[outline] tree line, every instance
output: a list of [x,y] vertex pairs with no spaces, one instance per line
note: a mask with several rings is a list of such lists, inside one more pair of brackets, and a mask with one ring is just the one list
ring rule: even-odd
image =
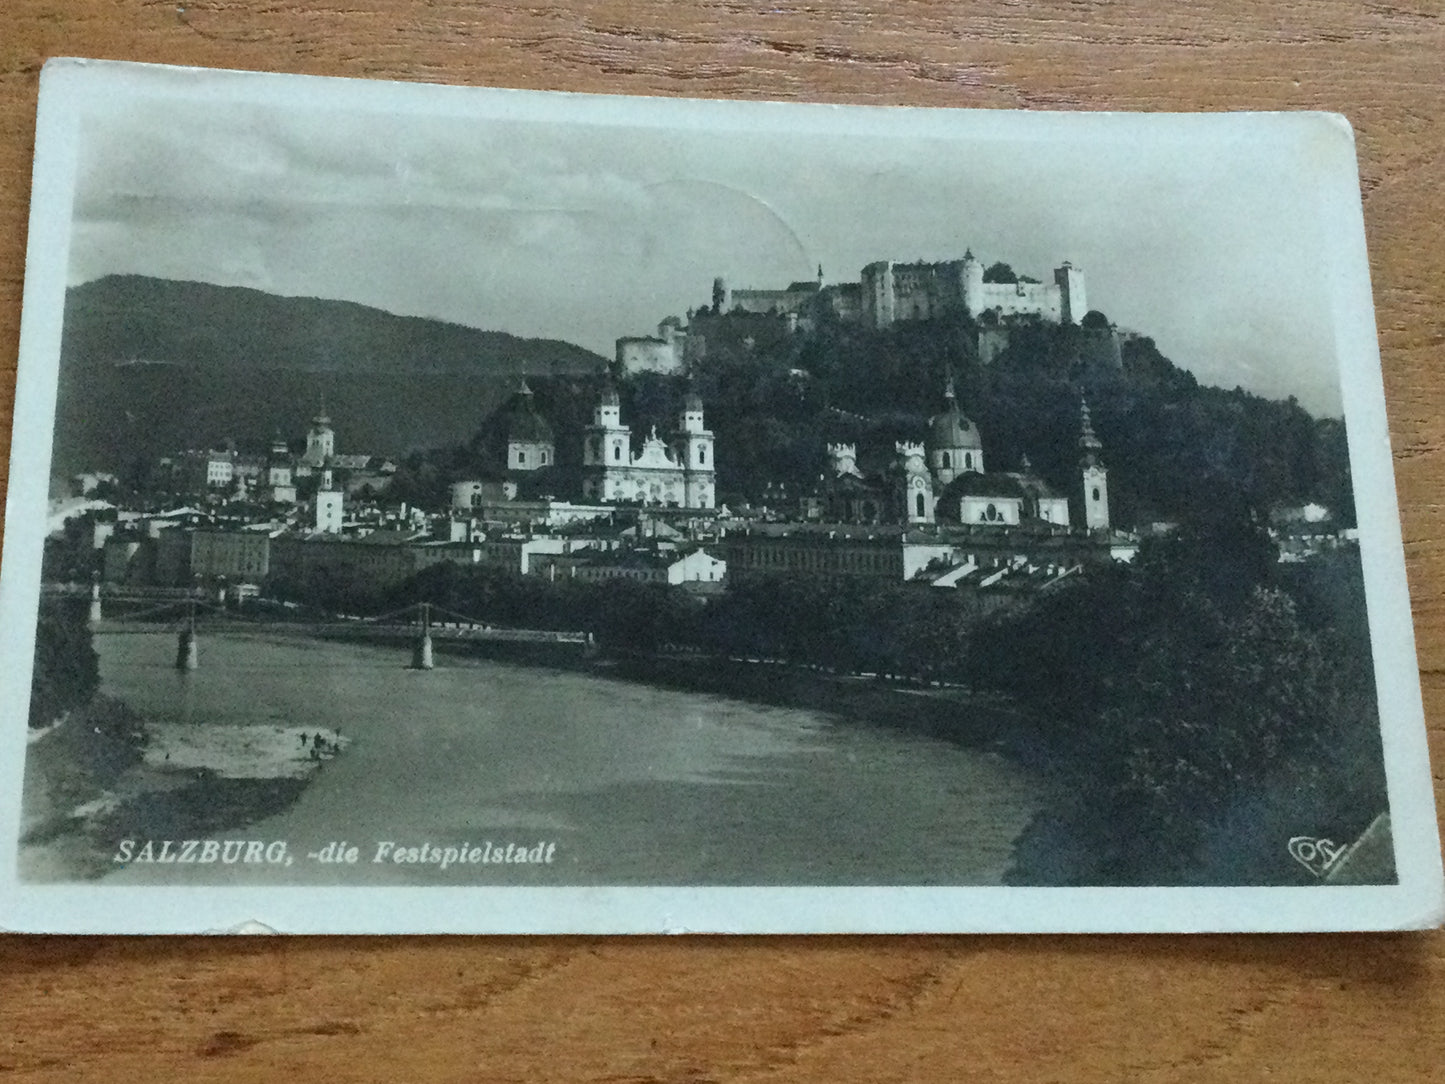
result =
[[99,686],[99,666],[87,621],[88,604],[74,600],[58,599],[43,601],[38,615],[28,723],[30,727],[43,727],[70,711],[88,703]]
[[1042,754],[1068,797],[1033,825],[1021,848],[1020,879],[1082,884],[1275,883],[1310,879],[1285,856],[1289,837],[1302,834],[1351,841],[1387,806],[1372,665],[1358,553],[1345,550],[1302,566],[1282,566],[1263,526],[1239,504],[1232,512],[1196,517],[1171,535],[1144,543],[1134,564],[1098,569],[1063,591],[1041,595],[1027,611],[986,623],[974,631],[971,654],[978,682],[1007,693],[1027,709],[1021,747]]
[[[1091,313],[1087,328],[1021,318],[1008,322],[1008,347],[989,366],[979,362],[980,322],[959,313],[878,330],[836,318],[826,307],[814,314],[811,329],[791,334],[780,316],[693,314],[705,347],[689,378],[639,372],[620,382],[624,416],[638,442],[652,429],[671,433],[688,382],[702,395],[716,444],[719,495],[728,502],[761,500],[778,482],[806,488],[824,472],[828,442],[855,442],[864,470],[883,470],[893,455],[894,441],[924,439],[930,416],[942,411],[945,380],[954,377],[962,410],[979,424],[992,470],[1016,470],[1027,455],[1033,470],[1062,494],[1078,491],[1079,398],[1087,394],[1104,450],[1116,523],[1171,521],[1219,485],[1244,490],[1259,509],[1316,501],[1333,510],[1341,526],[1353,526],[1353,502],[1344,427],[1339,419],[1313,417],[1294,400],[1273,401],[1242,390],[1202,386],[1144,337],[1126,337],[1119,345],[1119,368],[1087,362],[1099,335],[1113,335],[1103,314]],[[503,419],[494,415],[468,445],[415,453],[403,460],[388,495],[424,507],[444,506],[452,479],[502,470]],[[531,380],[538,410],[555,429],[558,468],[565,474],[579,470],[582,432],[591,421],[601,379],[566,376]]]
[[455,613],[505,626],[590,632],[603,651],[621,654],[682,650],[722,656],[756,658],[852,673],[867,672],[917,682],[960,682],[972,678],[965,664],[970,628],[985,616],[1018,604],[1004,595],[964,595],[871,578],[814,574],[743,577],[724,595],[706,600],[681,587],[621,578],[597,581],[526,576],[496,567],[442,563],[391,587],[379,587],[354,570],[321,566],[294,578],[271,577],[266,586],[267,596],[325,612],[364,616],[389,612],[423,601]]

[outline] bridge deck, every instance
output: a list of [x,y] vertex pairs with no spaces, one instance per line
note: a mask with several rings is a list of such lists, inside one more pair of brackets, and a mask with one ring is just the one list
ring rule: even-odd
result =
[[[299,622],[263,622],[198,620],[195,625],[199,634],[256,633],[394,640],[415,638],[423,631],[419,624],[371,624],[364,622],[309,623]],[[488,642],[587,644],[591,638],[586,632],[505,628],[477,625],[433,624],[428,628],[433,640],[450,640]],[[143,622],[105,619],[92,626],[94,634],[134,634],[177,631],[181,623]]]

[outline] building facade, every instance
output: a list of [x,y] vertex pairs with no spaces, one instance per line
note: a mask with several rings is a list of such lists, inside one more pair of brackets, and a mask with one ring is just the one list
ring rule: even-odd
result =
[[605,387],[594,413],[594,422],[583,434],[583,500],[605,503],[631,503],[669,507],[711,509],[716,501],[714,450],[714,436],[705,424],[702,401],[695,393],[689,393],[685,399],[677,433],[670,444],[651,431],[638,452],[631,451],[631,428],[621,421],[620,398],[614,386]]
[[[1069,497],[1054,490],[1033,470],[1026,455],[1016,471],[986,471],[981,433],[959,408],[951,379],[946,386],[944,411],[930,419],[926,444],[898,442],[892,466],[880,477],[868,477],[858,467],[855,444],[830,444],[827,449],[831,468],[817,492],[804,496],[803,519],[858,524],[896,524],[918,528],[935,522],[1011,528],[1031,521],[1066,530],[1073,525]],[[1109,529],[1107,472],[1100,457],[1102,445],[1093,429],[1088,406],[1081,404],[1080,506],[1086,531]]]
[[881,260],[867,265],[860,274],[863,323],[878,330],[900,321],[929,319],[947,315],[977,316],[990,311],[1002,316],[1035,315],[1052,322],[1077,324],[1087,311],[1083,272],[1066,261],[1053,271],[1053,282],[985,282],[983,265],[969,250],[962,259],[932,263],[898,263]]

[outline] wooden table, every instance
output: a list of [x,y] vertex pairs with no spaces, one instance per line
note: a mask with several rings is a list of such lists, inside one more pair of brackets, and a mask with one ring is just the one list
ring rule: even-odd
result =
[[[1445,935],[1311,937],[664,939],[156,939],[0,938],[0,1078],[18,1080],[387,1080],[689,1082],[732,1080],[1199,1080],[1420,1081],[1445,1070]],[[1437,1],[1162,4],[1155,0],[961,4],[922,0],[750,5],[736,0],[501,0],[349,0],[345,4],[279,0],[7,0],[0,12],[0,355],[12,367],[17,342],[37,77],[45,57],[71,55],[328,74],[588,91],[966,106],[1119,109],[1329,108],[1347,114],[1357,127],[1390,416],[1434,762],[1445,763],[1445,197],[1445,8]],[[4,374],[5,433],[14,374]]]

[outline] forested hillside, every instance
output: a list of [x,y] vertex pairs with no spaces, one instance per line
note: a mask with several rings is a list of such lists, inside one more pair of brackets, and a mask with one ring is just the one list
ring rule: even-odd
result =
[[301,297],[282,297],[251,289],[131,276],[111,276],[71,288],[67,293],[57,413],[54,473],[88,470],[123,471],[179,449],[212,446],[233,438],[242,449],[262,450],[276,431],[294,439],[304,433],[322,395],[337,427],[339,451],[393,456],[467,437],[522,374],[597,373],[606,359],[567,342],[530,339],[433,320],[400,316],[349,302]]
[[[945,381],[954,375],[962,409],[979,424],[989,470],[1017,470],[1026,455],[1034,469],[1064,494],[1076,491],[1080,401],[1086,395],[1110,474],[1110,499],[1115,523],[1132,524],[1177,518],[1180,512],[1234,493],[1261,509],[1316,500],[1349,526],[1354,519],[1343,421],[1314,418],[1294,401],[1271,401],[1243,391],[1202,386],[1143,337],[1124,337],[1118,348],[1119,366],[1099,362],[1111,331],[1036,323],[1011,325],[1008,348],[986,365],[978,359],[979,327],[969,318],[905,323],[881,332],[825,319],[812,331],[790,334],[777,317],[693,315],[707,343],[693,380],[705,400],[707,424],[716,432],[719,489],[726,499],[759,499],[778,483],[808,485],[825,469],[825,446],[832,441],[856,442],[862,467],[881,470],[892,456],[895,440],[924,440],[929,416],[942,410]],[[601,383],[595,379],[533,380],[539,408],[554,422],[561,465],[577,464],[581,435]],[[643,372],[622,382],[623,414],[639,443],[654,424],[661,434],[674,429],[685,380]],[[486,429],[469,449],[417,457],[410,466],[430,477],[435,500],[449,475],[488,466]]]

